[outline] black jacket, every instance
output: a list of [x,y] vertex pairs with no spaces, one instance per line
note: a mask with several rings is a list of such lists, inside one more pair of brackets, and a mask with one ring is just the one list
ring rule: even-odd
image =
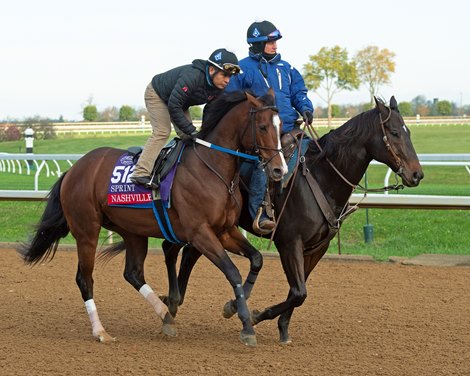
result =
[[216,98],[214,97],[222,91],[214,86],[213,86],[206,74],[206,60],[197,59],[190,64],[178,67],[157,75],[152,78],[152,86],[161,99],[167,104],[172,123],[182,131],[188,135],[196,129],[193,125],[184,115],[184,112],[191,106],[205,104]]

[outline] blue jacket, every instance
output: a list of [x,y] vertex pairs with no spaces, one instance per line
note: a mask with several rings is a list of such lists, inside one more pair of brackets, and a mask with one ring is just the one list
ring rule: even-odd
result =
[[280,54],[278,54],[268,62],[261,54],[255,54],[250,51],[250,55],[239,62],[243,73],[231,77],[230,82],[225,91],[231,91],[251,89],[257,97],[265,94],[270,87],[274,90],[280,117],[283,123],[283,133],[291,131],[294,127],[294,123],[298,119],[299,115],[297,111],[301,114],[305,111],[309,111],[313,113],[313,106],[307,95],[308,90],[300,73],[286,61],[282,60]]

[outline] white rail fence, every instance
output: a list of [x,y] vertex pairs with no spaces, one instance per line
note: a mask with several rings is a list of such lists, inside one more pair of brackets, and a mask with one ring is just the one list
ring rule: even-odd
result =
[[[30,201],[45,200],[48,193],[48,190],[39,190],[39,177],[60,176],[64,170],[69,168],[83,154],[14,154],[0,153],[0,178],[2,173],[12,173],[28,175],[34,174],[34,188],[30,190],[20,190],[16,189],[6,190],[0,190],[0,200],[17,200]],[[364,208],[411,208],[434,209],[470,209],[470,196],[413,195],[401,194],[390,194],[386,192],[382,194],[352,194],[350,202]],[[424,166],[463,167],[470,174],[470,154],[419,154],[420,163]],[[389,186],[389,180],[393,173],[389,168],[384,176],[384,186]],[[373,161],[372,165],[379,165],[379,162]],[[64,161],[61,168],[59,161]],[[470,192],[470,175],[468,183]]]
[[[82,122],[60,123],[51,123],[52,128],[56,134],[96,134],[123,133],[127,134],[132,133],[147,133],[151,132],[151,126],[149,122],[144,119],[141,121],[117,122]],[[458,125],[470,125],[470,117],[409,117],[404,119],[408,125],[431,126]],[[327,119],[321,118],[314,118],[313,123],[314,127],[327,127],[328,123]],[[349,118],[334,118],[331,123],[331,127],[338,127],[346,122]],[[195,120],[194,123],[196,126],[200,126],[200,121]]]

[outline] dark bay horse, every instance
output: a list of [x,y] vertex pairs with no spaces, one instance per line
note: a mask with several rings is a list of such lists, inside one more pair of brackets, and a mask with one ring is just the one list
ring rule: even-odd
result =
[[[104,147],[88,152],[58,180],[51,190],[45,210],[32,240],[20,250],[26,263],[34,264],[54,256],[60,239],[70,232],[76,240],[78,256],[78,266],[76,280],[86,307],[92,327],[93,336],[101,341],[108,341],[113,339],[105,330],[99,318],[93,298],[93,273],[97,243],[101,226],[117,233],[123,238],[123,244],[126,251],[124,278],[146,298],[162,321],[164,335],[176,335],[173,317],[150,286],[146,284],[144,276],[144,261],[147,255],[148,237],[164,238],[163,234],[151,209],[124,208],[108,206],[107,201],[108,186],[115,162],[126,151]],[[237,228],[242,199],[238,184],[239,156],[191,143],[184,151],[173,183],[171,203],[168,213],[175,235],[181,242],[192,245],[209,258],[224,274],[233,288],[238,309],[238,314],[243,326],[240,335],[241,341],[248,345],[256,345],[256,338],[243,290],[240,272],[228,256],[225,250],[244,255],[250,259],[252,275],[256,276],[262,265],[262,256],[246,239]],[[280,180],[288,170],[280,148],[280,122],[272,93],[256,98],[247,93],[234,93],[217,98],[212,107],[219,110],[207,118],[206,127],[199,137],[208,142],[230,151],[245,150],[258,155],[265,164],[271,179]],[[116,254],[123,249],[117,246],[110,250],[109,255]],[[173,248],[172,244],[165,240],[165,248]],[[177,278],[175,274],[168,278]]]
[[[348,207],[348,200],[354,188],[361,180],[370,162],[374,159],[387,165],[402,179],[403,184],[409,187],[417,186],[423,177],[422,169],[410,138],[410,131],[399,112],[396,100],[392,96],[389,107],[376,98],[376,108],[360,114],[318,140],[321,152],[314,141],[310,140],[305,160],[301,160],[294,178],[280,195],[274,196],[274,203],[277,214],[284,208],[274,235],[274,242],[278,251],[290,287],[287,300],[260,311],[252,311],[252,324],[279,317],[278,324],[281,344],[291,343],[288,329],[291,317],[295,308],[301,306],[307,297],[306,280],[326,251],[332,238],[333,238]],[[182,305],[191,270],[201,254],[194,248],[185,247],[178,277],[180,298]],[[313,194],[314,189],[309,181],[313,177],[323,193],[332,219],[322,211],[321,206]],[[251,232],[251,221],[245,204],[240,220],[240,226]],[[237,311],[237,303],[232,300],[226,304],[223,311],[224,317],[229,318]],[[169,305],[171,312],[176,316],[176,307]],[[252,287],[247,279],[246,287],[251,291]]]

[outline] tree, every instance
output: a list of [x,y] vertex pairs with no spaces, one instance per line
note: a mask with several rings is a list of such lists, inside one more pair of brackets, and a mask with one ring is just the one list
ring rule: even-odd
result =
[[406,117],[414,116],[413,107],[411,102],[400,102],[398,105],[399,112],[400,112],[402,116],[408,116]]
[[390,77],[391,73],[395,72],[395,64],[394,60],[395,54],[387,49],[380,50],[378,46],[368,46],[357,52],[353,60],[356,62],[359,76],[362,82],[368,89],[370,96],[371,106],[374,106],[374,96],[377,96],[379,90],[382,85],[390,83]]
[[309,57],[310,62],[304,65],[303,69],[304,73],[304,78],[307,88],[311,90],[316,90],[321,88],[327,93],[323,96],[317,92],[318,96],[327,103],[328,109],[328,125],[331,126],[332,110],[331,108],[334,95],[341,91],[346,90],[350,91],[359,87],[360,83],[355,62],[349,61],[347,49],[335,46],[331,48],[322,47],[318,53]]
[[441,100],[443,101],[438,101],[436,104],[436,110],[438,115],[444,116],[448,116],[452,115],[452,103],[446,100]]
[[135,119],[135,111],[132,107],[127,105],[122,105],[119,111],[119,121],[130,121]]
[[421,116],[427,116],[431,113],[432,103],[426,99],[426,97],[422,95],[418,95],[417,97],[413,98],[411,102],[413,107],[414,112],[415,114],[419,114]]
[[99,115],[99,120],[101,121],[108,122],[117,121],[119,118],[119,112],[118,108],[114,106],[110,106],[101,111]]
[[339,105],[333,104],[331,106],[331,114],[333,118],[337,118],[341,116],[341,107]]
[[83,119],[86,121],[92,122],[97,120],[98,116],[97,106],[90,104],[83,108]]

